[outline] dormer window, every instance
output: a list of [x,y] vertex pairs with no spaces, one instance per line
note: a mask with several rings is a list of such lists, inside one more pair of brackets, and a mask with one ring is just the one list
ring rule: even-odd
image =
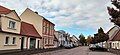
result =
[[14,29],[15,29],[15,24],[17,23],[13,21],[9,21],[9,28]]

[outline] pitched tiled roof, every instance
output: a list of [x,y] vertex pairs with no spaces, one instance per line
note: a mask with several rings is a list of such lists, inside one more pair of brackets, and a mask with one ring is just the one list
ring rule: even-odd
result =
[[117,34],[119,31],[120,30],[116,31],[113,33],[113,35],[107,40],[109,41],[113,40],[113,39]]
[[111,37],[110,35],[108,40],[109,41],[113,41],[113,39],[117,34],[119,31],[119,27],[117,26],[115,26],[111,28],[106,34],[108,34],[109,35],[109,32],[113,31],[113,29],[117,27],[118,29],[114,31],[111,35]]
[[120,29],[114,37],[113,37],[112,41],[120,41]]
[[110,31],[116,27],[116,26],[112,27],[106,34],[109,34]]
[[7,14],[11,12],[11,10],[0,5],[0,14]]
[[36,37],[41,38],[41,37],[33,25],[25,22],[21,22],[21,30],[20,34],[23,35],[25,35],[31,37]]

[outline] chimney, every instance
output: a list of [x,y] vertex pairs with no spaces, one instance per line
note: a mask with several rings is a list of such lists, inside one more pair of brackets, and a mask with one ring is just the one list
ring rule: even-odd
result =
[[38,12],[34,12],[37,14],[38,14]]

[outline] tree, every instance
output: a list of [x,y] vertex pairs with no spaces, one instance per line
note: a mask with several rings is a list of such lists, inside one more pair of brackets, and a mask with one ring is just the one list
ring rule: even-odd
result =
[[109,36],[108,35],[104,33],[103,29],[100,27],[100,29],[98,29],[99,42],[103,42],[108,40],[109,38]]
[[97,34],[94,34],[94,43],[99,43],[100,41],[100,37],[98,36],[98,32]]
[[91,35],[89,35],[86,40],[87,44],[89,45],[90,44],[92,40]]
[[91,42],[89,43],[94,44],[95,44],[95,38],[93,37],[91,37]]
[[[114,23],[114,24],[119,26],[120,28],[120,4],[119,0],[111,0],[112,4],[116,7],[115,9],[113,8],[107,7],[109,15],[111,16],[110,20],[112,20],[110,21]],[[117,9],[116,10],[116,8],[117,8]]]
[[79,35],[79,39],[84,36],[82,33]]
[[92,40],[93,42],[91,43],[95,43],[93,44],[98,43],[102,42],[102,46],[103,46],[103,42],[108,40],[109,38],[109,36],[108,35],[104,33],[103,29],[100,27],[100,29],[98,29],[98,33],[96,34],[94,34],[94,38]]
[[79,41],[83,46],[86,42],[86,40],[83,34],[82,33],[79,37]]

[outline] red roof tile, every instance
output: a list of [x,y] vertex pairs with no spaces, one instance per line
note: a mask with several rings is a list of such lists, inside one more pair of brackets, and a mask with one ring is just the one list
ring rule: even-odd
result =
[[112,41],[120,41],[120,29],[114,37],[113,37]]
[[11,12],[11,10],[0,5],[0,14],[7,14]]
[[115,31],[111,37],[110,37],[108,41],[114,40],[113,39],[117,34],[119,31],[118,29],[117,31]]
[[36,37],[41,38],[41,37],[33,25],[25,22],[21,22],[21,30],[20,34],[25,35],[31,37]]
[[[113,32],[111,37],[110,35],[108,40],[109,41],[113,41],[113,39],[117,34],[119,32],[119,28],[118,30],[114,31],[114,34]],[[106,34],[108,34],[109,36],[109,32],[111,32],[114,28],[118,27],[117,28],[119,27],[115,26],[111,28]]]

